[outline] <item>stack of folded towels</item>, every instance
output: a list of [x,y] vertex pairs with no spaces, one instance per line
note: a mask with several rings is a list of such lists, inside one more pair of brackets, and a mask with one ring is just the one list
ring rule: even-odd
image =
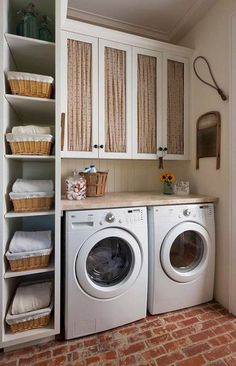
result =
[[23,199],[27,198],[46,197],[52,197],[54,196],[53,185],[53,181],[51,180],[37,180],[21,179],[17,179],[13,185],[12,190],[13,191],[9,194],[11,199]]
[[47,281],[45,282],[30,284],[24,284],[20,285],[17,289],[11,305],[11,315],[16,315],[20,314],[27,313],[41,309],[48,308],[51,302],[52,296],[52,281]]
[[49,230],[47,231],[33,231],[29,232],[23,231],[16,231],[10,243],[9,248],[9,252],[13,253],[28,252],[37,252],[43,250],[52,248],[51,247],[51,231]]
[[12,271],[28,269],[26,264],[26,268],[21,268],[25,266],[25,264],[21,262],[23,261],[17,262],[17,260],[28,258],[39,257],[48,256],[47,261],[44,261],[41,266],[38,258],[35,264],[30,263],[30,268],[39,268],[44,267],[48,265],[49,257],[52,251],[52,235],[51,231],[35,231],[31,232],[21,231],[16,231],[10,243],[6,256],[9,261]]
[[53,126],[47,126],[29,125],[24,125],[20,126],[16,126],[12,128],[12,134],[17,135],[42,135],[53,134]]
[[[21,145],[21,153],[29,154],[29,150],[28,152],[29,147],[27,147],[26,143],[29,142],[42,142],[53,143],[54,127],[52,126],[24,125],[20,126],[17,126],[13,127],[11,133],[7,133],[6,136],[7,141],[10,143],[11,149],[13,154],[15,153],[19,153],[18,149],[18,147],[16,151],[16,146],[11,144],[14,143],[22,143],[24,142],[26,144]],[[31,145],[30,153],[34,155],[36,152],[32,146]],[[50,154],[50,149],[49,152]]]

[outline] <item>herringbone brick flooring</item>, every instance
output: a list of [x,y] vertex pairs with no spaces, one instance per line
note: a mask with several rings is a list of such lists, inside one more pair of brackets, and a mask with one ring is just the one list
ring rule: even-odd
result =
[[203,365],[222,366],[236,366],[236,318],[230,315],[217,302],[211,302],[199,306],[166,314],[154,316],[148,315],[145,319],[106,332],[69,341],[56,340],[46,344],[42,344],[20,350],[0,354],[0,366],[109,366],[199,366]]

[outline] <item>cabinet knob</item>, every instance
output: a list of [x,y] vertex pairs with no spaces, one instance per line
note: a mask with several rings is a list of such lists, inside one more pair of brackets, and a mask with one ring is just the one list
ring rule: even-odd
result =
[[97,148],[98,148],[98,145],[96,144],[92,147]]
[[100,148],[104,148],[104,144],[103,146],[101,143]]

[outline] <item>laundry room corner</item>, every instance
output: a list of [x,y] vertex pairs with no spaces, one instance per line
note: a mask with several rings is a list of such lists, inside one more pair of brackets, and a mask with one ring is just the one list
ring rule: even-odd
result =
[[[190,116],[191,128],[191,145],[192,160],[188,164],[188,174],[191,185],[196,193],[200,192],[204,194],[210,193],[219,197],[216,212],[216,278],[214,295],[217,300],[228,309],[229,307],[229,235],[229,182],[230,178],[229,163],[229,102],[221,99],[217,92],[200,82],[196,77],[191,67],[191,112]],[[209,61],[219,85],[229,97],[230,88],[228,64],[230,64],[230,21],[231,15],[236,11],[236,4],[232,1],[218,1],[183,39],[178,43],[194,48],[193,59],[200,55],[205,56]],[[213,110],[221,112],[221,165],[219,170],[215,170],[215,159],[211,158],[201,159],[199,170],[195,170],[196,150],[196,123],[199,116],[205,113]]]

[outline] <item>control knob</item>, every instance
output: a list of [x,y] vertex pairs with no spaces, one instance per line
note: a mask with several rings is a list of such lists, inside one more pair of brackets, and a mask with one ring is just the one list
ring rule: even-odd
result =
[[191,211],[190,209],[189,209],[185,209],[183,212],[184,216],[188,217],[189,215],[190,217]]
[[106,215],[105,220],[109,223],[113,223],[115,221],[115,217],[113,213],[110,212]]

